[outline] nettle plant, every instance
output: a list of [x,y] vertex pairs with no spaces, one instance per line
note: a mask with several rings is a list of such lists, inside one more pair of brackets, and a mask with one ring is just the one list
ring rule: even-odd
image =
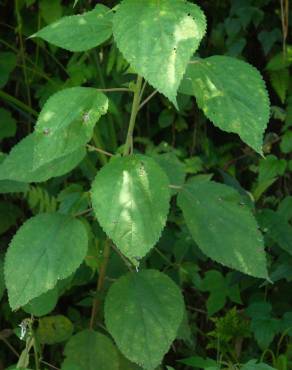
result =
[[[107,236],[99,269],[100,280],[104,279],[109,252],[114,244],[131,271],[112,283],[106,296],[104,308],[105,327],[108,333],[95,331],[95,317],[91,321],[90,329],[74,334],[65,347],[63,369],[91,369],[90,361],[94,358],[94,368],[115,370],[119,368],[119,351],[128,359],[146,369],[154,369],[159,365],[175,339],[185,312],[184,301],[181,291],[168,275],[157,270],[139,268],[142,259],[146,259],[149,253],[158,241],[167,221],[171,198],[175,197],[192,238],[205,255],[223,265],[260,279],[268,279],[267,267],[263,239],[251,208],[234,188],[212,181],[209,174],[191,177],[182,185],[172,184],[166,167],[151,157],[134,151],[133,135],[139,112],[155,93],[162,93],[178,110],[177,93],[194,96],[199,107],[212,122],[222,130],[238,134],[240,138],[258,153],[262,155],[262,139],[269,117],[269,100],[263,79],[258,71],[246,62],[225,56],[214,56],[204,59],[194,56],[206,31],[206,18],[198,6],[183,0],[124,0],[112,9],[100,4],[92,10],[81,15],[67,16],[32,35],[71,52],[83,52],[97,47],[106,41],[115,43],[136,77],[128,87],[122,86],[115,90],[132,94],[132,106],[127,135],[123,146],[98,172],[91,186],[91,198],[94,215]],[[109,101],[103,90],[90,87],[64,88],[49,98],[40,113],[33,132],[16,145],[0,166],[0,180],[10,183],[38,183],[71,172],[86,156],[86,146],[94,134],[94,129],[102,115],[107,114]],[[74,215],[58,212],[38,214],[25,222],[13,237],[5,258],[4,271],[10,306],[14,310],[25,307],[33,313],[32,307],[42,307],[59,282],[71,276],[86,258],[91,231],[81,214]],[[142,98],[146,82],[155,89],[150,96]],[[29,363],[21,356],[22,366],[27,367]],[[27,341],[27,353],[33,345]]]

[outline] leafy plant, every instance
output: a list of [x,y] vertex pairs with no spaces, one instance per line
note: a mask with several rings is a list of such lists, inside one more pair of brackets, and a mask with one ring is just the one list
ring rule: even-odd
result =
[[[226,55],[216,55],[200,48],[207,30],[207,17],[199,5],[183,0],[134,0],[110,1],[85,10],[85,1],[74,1],[74,8],[84,12],[72,15],[73,9],[60,1],[16,1],[14,9],[20,46],[19,57],[7,41],[0,40],[7,50],[0,53],[0,86],[9,89],[11,77],[21,59],[25,95],[24,102],[3,90],[0,97],[8,105],[0,109],[1,126],[0,138],[11,151],[0,156],[0,192],[7,195],[0,203],[0,224],[1,244],[6,245],[0,256],[0,297],[7,291],[9,305],[3,302],[3,318],[14,328],[14,332],[0,331],[0,338],[18,357],[17,368],[84,370],[161,369],[166,363],[172,366],[211,369],[272,369],[260,357],[260,351],[267,351],[279,334],[277,359],[272,361],[273,367],[288,361],[288,342],[291,334],[289,308],[274,307],[266,301],[272,283],[282,279],[291,280],[291,200],[286,191],[291,163],[289,85],[290,46],[284,45],[284,54],[274,55],[267,64],[267,72],[274,90],[281,104],[288,102],[287,117],[274,105],[273,109],[285,123],[279,137],[266,132],[270,116],[270,100],[263,77],[257,68],[238,56],[244,49],[246,28],[259,26],[264,18],[264,1],[234,1],[229,17],[222,24],[210,29],[212,42],[221,47],[218,30],[224,28],[228,38]],[[262,199],[263,195],[276,184],[283,182],[284,195]],[[19,124],[9,110],[9,105],[17,109],[27,122],[18,137]],[[207,136],[207,129],[232,141],[219,146]],[[274,44],[263,33],[258,37],[267,55]],[[204,353],[193,353],[191,348],[200,334],[203,339]],[[236,180],[237,160],[247,160],[247,165],[241,171],[242,185]],[[25,53],[23,36],[29,36],[35,59]],[[38,8],[36,22],[23,22],[26,12]],[[251,336],[257,342],[257,350],[246,350],[244,342],[252,342]],[[9,336],[24,348],[19,354],[8,341]],[[175,345],[181,349],[178,358],[170,348]],[[279,144],[277,153],[270,153],[274,142]],[[246,170],[252,173],[252,180],[245,182]],[[229,303],[247,307],[243,313]],[[190,129],[192,116],[195,121],[195,130]],[[233,155],[237,150],[242,152],[237,159]],[[208,319],[220,311],[221,317]],[[207,119],[217,126],[210,129]]]

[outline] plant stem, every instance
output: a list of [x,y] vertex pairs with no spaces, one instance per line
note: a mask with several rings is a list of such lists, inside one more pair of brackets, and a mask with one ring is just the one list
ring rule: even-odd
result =
[[132,90],[128,88],[103,88],[101,89],[96,89],[97,91],[102,92],[132,92]]
[[[103,147],[102,140],[98,131],[95,128],[92,139],[95,145],[95,146],[100,148]],[[107,158],[105,154],[103,152],[99,151],[98,153],[100,160],[101,164],[104,165],[107,163]]]
[[[108,238],[105,242],[105,244],[103,254],[103,262],[100,268],[99,274],[97,282],[96,295],[102,291],[104,283],[106,272],[107,267],[110,253],[110,241]],[[99,309],[100,301],[99,297],[96,296],[94,299],[91,313],[90,326],[89,324],[90,329],[94,329],[97,314]]]
[[[114,122],[113,118],[111,114],[108,114],[109,130],[109,135],[111,143],[111,148],[114,152],[115,151],[118,145],[117,144],[117,140]],[[100,81],[102,88],[105,89],[106,87],[103,72],[101,68],[101,66],[99,56],[95,49],[93,55],[95,60]]]
[[140,111],[144,106],[144,105],[150,101],[157,93],[158,91],[156,90],[154,91],[140,104],[139,109]]
[[35,337],[34,335],[33,342],[34,355],[35,363],[35,370],[40,370],[39,359],[38,355],[38,351],[36,343]]
[[87,148],[93,151],[97,151],[96,152],[102,153],[107,156],[112,157],[113,155],[113,154],[106,151],[100,148],[98,148],[94,146],[87,144],[87,146],[86,144]]
[[30,114],[35,117],[38,117],[38,112],[33,109],[19,100],[3,91],[0,90],[0,98],[1,98],[11,104],[16,106],[22,110]]
[[26,70],[25,50],[22,35],[22,21],[20,13],[19,4],[19,0],[15,0],[15,9],[17,21],[17,28],[19,40],[20,51],[21,59],[22,59],[23,71],[24,79],[26,88],[27,96],[27,101],[30,108],[32,106],[31,101],[31,97],[29,84],[28,77]]
[[141,99],[141,95],[140,95],[142,83],[142,77],[138,75],[134,94],[130,119],[124,150],[123,155],[125,156],[129,154],[132,150],[133,142],[133,133],[135,125],[137,114],[138,112]]

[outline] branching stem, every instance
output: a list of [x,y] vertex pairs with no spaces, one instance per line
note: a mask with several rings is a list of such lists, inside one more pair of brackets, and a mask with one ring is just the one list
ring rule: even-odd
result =
[[142,77],[138,75],[136,84],[134,94],[130,119],[127,135],[123,154],[124,156],[129,155],[130,152],[132,152],[133,140],[133,133],[135,125],[137,114],[138,112],[141,99],[141,93],[140,95],[142,83]]

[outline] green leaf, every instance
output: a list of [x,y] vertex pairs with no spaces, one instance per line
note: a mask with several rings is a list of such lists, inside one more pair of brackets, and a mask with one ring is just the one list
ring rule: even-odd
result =
[[66,317],[62,315],[58,315],[54,316],[49,316],[42,318],[38,319],[39,325],[37,329],[36,333],[38,340],[41,344],[47,344],[51,345],[52,344],[64,342],[70,338],[73,332],[73,325],[71,321]]
[[85,330],[78,333],[72,337],[66,345],[65,348],[64,354],[66,358],[62,366],[62,370],[68,366],[68,370],[70,367],[66,364],[72,364],[76,365],[78,370],[119,370],[119,358],[117,350],[110,339],[103,334],[90,330]]
[[259,212],[258,217],[259,223],[262,229],[266,234],[268,236],[284,250],[292,256],[292,227],[286,219],[279,212],[275,212],[269,209],[265,209]]
[[225,306],[226,300],[228,297],[233,302],[240,304],[241,302],[239,285],[230,283],[232,278],[229,272],[225,278],[218,270],[210,270],[206,272],[204,279],[203,278],[200,288],[204,291],[211,292],[207,300],[207,305],[208,315],[211,316],[220,310]]
[[[0,194],[13,193],[17,193],[26,192],[28,189],[28,184],[20,182],[5,180],[0,180]],[[1,169],[1,165],[0,167]]]
[[283,153],[287,154],[292,153],[292,130],[288,130],[290,131],[286,131],[284,135],[282,137],[281,141],[280,146],[282,153]]
[[105,114],[108,108],[108,100],[106,96],[93,88],[81,87],[74,87],[72,88],[64,89],[50,97],[40,113],[35,130],[36,140],[34,150],[33,167],[36,169],[54,160],[62,157],[75,151],[79,148],[87,143],[92,137],[95,124],[103,114]]
[[126,59],[139,75],[143,76],[153,87],[163,94],[176,105],[176,97],[178,88],[182,79],[191,56],[198,48],[201,40],[205,34],[206,24],[205,16],[198,6],[189,2],[181,0],[162,0],[158,1],[146,0],[141,2],[134,0],[123,0],[120,4],[114,17],[113,26],[114,37],[118,47]]
[[258,363],[257,360],[251,360],[242,367],[241,370],[275,370],[275,368],[271,367],[268,365],[264,363]]
[[14,236],[9,247],[6,255],[4,271],[10,306],[14,310],[28,303],[29,301],[54,288],[58,280],[64,279],[72,274],[79,266],[87,253],[88,239],[86,228],[82,222],[65,215],[54,213],[49,214],[40,214],[26,221]]
[[165,172],[167,174],[169,181],[169,183],[178,188],[172,188],[171,191],[172,194],[176,194],[178,190],[179,187],[182,186],[185,180],[186,173],[185,169],[185,165],[180,161],[174,153],[170,152],[168,153],[161,154],[152,156],[155,160]]
[[242,201],[240,194],[232,188],[225,185],[209,181],[205,181],[194,178],[193,181],[188,182],[179,193],[178,200],[178,205],[182,210],[187,225],[194,240],[205,254],[217,262],[250,275],[261,278],[267,278],[266,260],[262,235],[259,231],[257,223],[250,210]]
[[204,59],[197,59],[189,65],[185,76],[180,88],[180,92],[189,95],[195,95],[199,107],[203,110],[208,119],[209,119],[222,130],[238,134],[242,140],[256,151],[262,153],[263,134],[269,120],[269,99],[265,84],[259,72],[253,67],[247,63],[237,59],[225,56],[214,56]]
[[40,0],[39,4],[40,12],[41,15],[44,20],[47,24],[54,22],[59,19],[62,15],[62,10],[61,1],[59,0]]
[[281,69],[283,70],[275,71],[271,71],[270,73],[270,77],[272,86],[280,99],[281,103],[284,104],[286,99],[287,92],[289,87],[290,74],[288,69]]
[[0,88],[4,87],[8,80],[10,74],[16,66],[16,56],[14,53],[8,52],[0,52]]
[[246,310],[247,315],[251,317],[251,328],[254,334],[256,340],[260,348],[263,350],[269,347],[275,336],[279,332],[281,324],[280,320],[276,319],[271,316],[272,307],[269,303],[262,301],[256,302],[251,304]]
[[107,328],[115,340],[122,353],[130,360],[149,370],[154,368],[159,365],[163,357],[167,352],[172,342],[175,338],[179,327],[182,321],[184,313],[184,307],[183,298],[179,289],[167,275],[155,270],[144,270],[137,273],[129,273],[123,276],[110,287],[105,304],[105,319]]
[[46,315],[52,311],[55,307],[57,303],[58,299],[58,291],[56,287],[52,289],[41,295],[40,296],[33,299],[28,303],[24,306],[22,308],[25,312],[33,315],[38,317]]
[[261,183],[271,180],[276,177],[281,176],[283,176],[285,172],[287,164],[285,160],[277,158],[275,155],[269,155],[265,158],[260,160],[259,167],[259,175],[258,182]]
[[114,158],[110,162],[99,171],[92,185],[92,197],[93,209],[100,224],[104,230],[125,256],[133,260],[143,258],[158,240],[165,225],[169,207],[170,196],[168,180],[166,174],[152,158],[142,155],[134,155],[127,157]]
[[98,46],[111,37],[112,31],[112,13],[110,9],[102,4],[98,4],[93,10],[80,15],[66,16],[35,33],[32,37],[39,37],[61,48],[74,52],[78,52],[85,51]]
[[5,289],[4,273],[4,266],[3,261],[1,255],[0,257],[0,300],[2,299],[4,292],[6,288]]
[[7,201],[0,201],[0,235],[6,232],[10,227],[14,226],[18,219],[22,216],[22,212],[21,209],[14,204]]
[[5,138],[13,137],[15,135],[16,131],[16,122],[9,111],[5,109],[1,108],[0,109],[0,140],[4,139]]
[[[85,147],[79,148],[75,151],[69,154],[48,162],[37,169],[33,169],[33,160],[35,147],[38,140],[35,134],[30,134],[13,147],[9,154],[0,166],[0,180],[10,180],[27,183],[34,182],[42,182],[48,180],[49,178],[61,176],[69,172],[81,162],[86,153]],[[14,183],[14,187],[19,188],[20,184]],[[3,184],[5,191],[5,183]],[[0,183],[0,190],[1,188],[1,181]]]

